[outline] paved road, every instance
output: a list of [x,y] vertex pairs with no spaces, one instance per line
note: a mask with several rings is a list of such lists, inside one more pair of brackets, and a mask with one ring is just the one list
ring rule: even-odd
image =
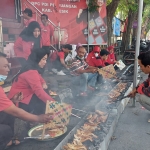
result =
[[[129,103],[128,106],[126,108],[124,112],[121,116],[116,129],[114,135],[116,138],[116,140],[111,141],[110,145],[108,150],[150,150],[150,134],[146,134],[149,133],[150,133],[150,123],[148,123],[148,119],[150,119],[150,112],[146,111],[148,110],[143,109],[139,103],[136,103],[136,108],[131,108]],[[143,73],[142,76],[144,80],[146,77]]]

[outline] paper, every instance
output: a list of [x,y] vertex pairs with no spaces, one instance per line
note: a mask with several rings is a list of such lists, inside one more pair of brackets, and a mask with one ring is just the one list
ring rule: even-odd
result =
[[117,66],[121,71],[126,65],[121,61],[123,60],[119,60],[117,65],[117,63],[114,65]]

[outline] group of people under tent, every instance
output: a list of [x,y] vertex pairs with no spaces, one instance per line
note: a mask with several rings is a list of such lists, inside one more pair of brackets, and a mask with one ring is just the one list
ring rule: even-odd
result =
[[[112,64],[118,63],[115,58],[114,52],[114,48],[115,47],[111,46],[106,49],[102,49],[98,46],[94,46],[93,50],[88,55],[85,48],[82,44],[78,44],[76,48],[76,56],[67,64],[65,61],[66,56],[72,51],[72,45],[68,44],[62,45],[61,49],[51,54],[50,55],[49,44],[42,45],[45,40],[42,41],[42,29],[38,22],[32,20],[25,28],[21,33],[18,39],[16,40],[14,49],[17,57],[22,66],[20,70],[13,79],[12,84],[10,91],[6,97],[6,95],[2,87],[0,87],[0,150],[2,150],[13,145],[17,145],[21,143],[21,141],[14,137],[14,123],[15,117],[25,120],[30,123],[35,122],[45,123],[53,119],[53,114],[45,114],[45,107],[47,101],[56,101],[48,94],[48,86],[45,81],[43,75],[47,62],[53,65],[50,69],[54,68],[56,73],[62,75],[64,69],[68,70],[71,77],[71,86],[78,86],[78,95],[82,97],[88,97],[87,90],[91,90],[94,91],[98,82],[100,82],[101,77],[98,73],[98,69],[106,66]],[[140,94],[140,102],[146,109],[150,110],[149,106],[150,104],[149,100],[150,94],[150,78],[141,84],[128,95],[134,97],[136,93]],[[10,68],[5,54],[0,53],[0,82],[4,81],[7,77]],[[150,72],[150,51],[139,55],[138,59],[141,69],[144,73],[149,74]],[[47,15],[41,15],[41,20],[48,20]],[[27,9],[22,13],[25,15],[32,15],[26,11]],[[50,37],[48,42],[46,43],[50,43]],[[48,32],[44,32],[45,34]]]

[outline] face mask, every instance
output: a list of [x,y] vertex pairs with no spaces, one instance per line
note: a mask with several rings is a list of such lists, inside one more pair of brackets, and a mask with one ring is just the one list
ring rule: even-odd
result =
[[80,60],[84,60],[84,57],[80,58],[79,56],[76,57]]
[[5,81],[7,77],[8,76],[3,75],[0,75],[0,82]]
[[95,57],[98,57],[100,55],[97,53],[95,53]]

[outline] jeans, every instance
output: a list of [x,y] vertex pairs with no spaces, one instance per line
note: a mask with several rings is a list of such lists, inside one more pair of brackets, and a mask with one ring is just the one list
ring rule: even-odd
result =
[[145,95],[140,95],[139,99],[139,103],[145,108],[150,111],[150,97],[149,97]]
[[94,87],[95,87],[96,81],[97,83],[98,73],[84,73],[78,76],[74,76],[72,82],[73,85],[78,85],[79,87],[79,89],[77,89],[81,92],[83,92],[87,91],[87,85]]

